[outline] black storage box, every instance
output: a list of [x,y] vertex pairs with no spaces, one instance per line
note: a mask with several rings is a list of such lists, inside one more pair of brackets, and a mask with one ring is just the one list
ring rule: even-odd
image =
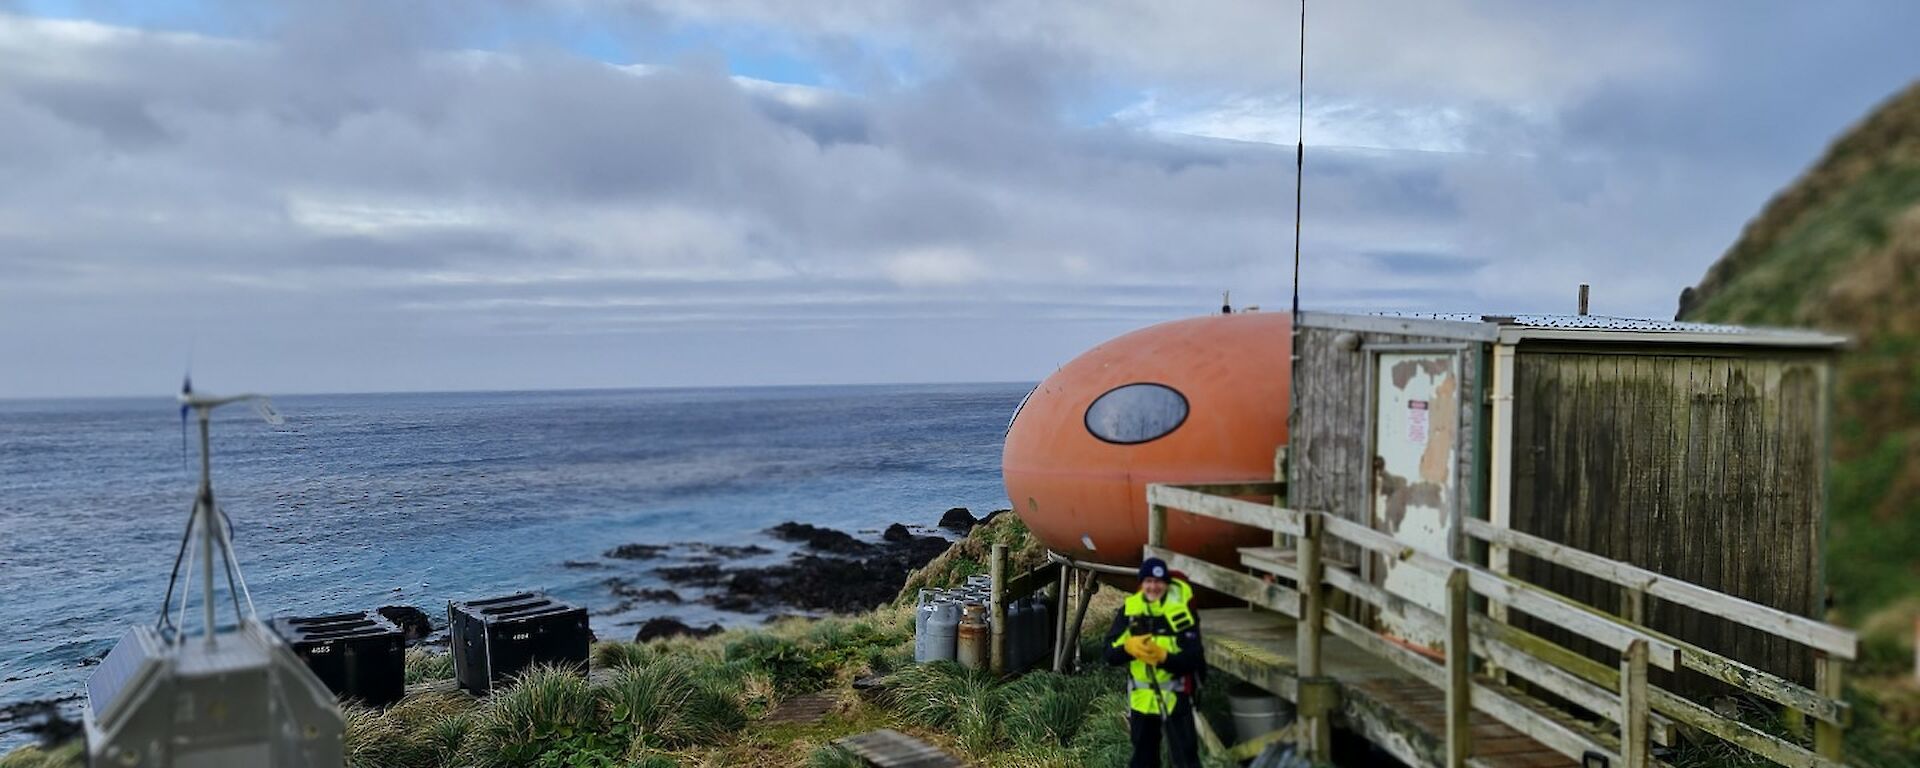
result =
[[585,672],[591,639],[586,609],[538,593],[524,592],[497,598],[449,603],[448,616],[455,673],[459,686],[476,695],[486,695],[495,684],[503,683],[533,664],[569,664]]
[[375,611],[314,617],[276,618],[272,623],[275,631],[340,700],[356,700],[368,706],[382,707],[398,701],[403,696],[405,681],[405,643],[402,631]]

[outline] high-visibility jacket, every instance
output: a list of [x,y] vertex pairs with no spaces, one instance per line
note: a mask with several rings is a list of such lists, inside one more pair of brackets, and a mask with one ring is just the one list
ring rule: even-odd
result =
[[[1190,638],[1190,644],[1197,643],[1196,620],[1188,605],[1192,592],[1191,586],[1183,580],[1170,581],[1165,597],[1156,603],[1137,592],[1128,597],[1122,612],[1116,619],[1120,630],[1111,642],[1111,649],[1121,649],[1132,636],[1135,624],[1145,624],[1155,644],[1166,650],[1170,661],[1194,649],[1184,647],[1179,638],[1184,635]],[[1130,708],[1144,715],[1163,715],[1172,712],[1185,688],[1189,676],[1176,674],[1169,666],[1185,666],[1172,663],[1151,665],[1128,656],[1129,685],[1128,696]]]

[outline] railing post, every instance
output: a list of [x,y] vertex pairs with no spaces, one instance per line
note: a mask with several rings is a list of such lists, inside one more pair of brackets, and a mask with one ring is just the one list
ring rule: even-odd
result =
[[1647,596],[1644,588],[1637,587],[1623,586],[1620,616],[1627,622],[1635,625],[1646,626],[1646,607]]
[[1463,768],[1472,751],[1471,726],[1471,663],[1472,657],[1469,638],[1469,613],[1471,609],[1468,573],[1464,568],[1454,568],[1446,581],[1448,634],[1445,647],[1447,679],[1446,702],[1446,765],[1450,768]]
[[1620,689],[1621,709],[1618,716],[1621,733],[1620,743],[1623,762],[1627,768],[1646,768],[1650,765],[1649,740],[1649,707],[1647,674],[1648,656],[1648,645],[1645,639],[1635,639],[1629,645],[1621,662]]
[[1155,547],[1165,547],[1168,509],[1164,506],[1155,504],[1149,506],[1147,545]]
[[1300,619],[1297,632],[1297,668],[1300,676],[1311,677],[1322,675],[1321,640],[1323,627],[1324,596],[1321,588],[1322,578],[1321,550],[1323,523],[1318,512],[1303,515],[1303,532],[1296,540],[1296,560],[1300,601],[1299,611]]
[[[1274,466],[1274,481],[1285,484],[1288,480],[1288,445],[1281,445],[1276,450]],[[1286,535],[1275,529],[1271,534],[1271,545],[1277,549],[1284,546]],[[1273,499],[1273,505],[1277,507],[1285,506],[1285,498],[1277,494]]]
[[[1821,695],[1839,701],[1844,696],[1844,662],[1825,653],[1815,651],[1815,691]],[[1844,759],[1843,729],[1839,725],[1822,720],[1816,720],[1814,725],[1815,751],[1822,757],[1838,762]]]
[[1331,687],[1329,682],[1322,679],[1323,670],[1321,649],[1324,620],[1324,594],[1322,588],[1321,548],[1323,537],[1323,519],[1319,512],[1307,512],[1302,519],[1302,532],[1295,541],[1300,601],[1300,619],[1296,627],[1297,645],[1296,670],[1301,683],[1299,736],[1304,754],[1317,763],[1331,760],[1331,696],[1318,695]]
[[990,564],[990,646],[989,669],[994,675],[1002,674],[1006,668],[1006,629],[1005,600],[1007,549],[1006,544],[994,544],[991,549]]

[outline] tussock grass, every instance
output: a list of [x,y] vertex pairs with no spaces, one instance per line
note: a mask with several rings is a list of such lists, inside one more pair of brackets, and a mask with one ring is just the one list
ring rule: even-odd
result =
[[74,768],[84,764],[84,748],[82,744],[75,742],[49,750],[33,745],[21,747],[0,758],[0,768]]
[[805,764],[807,768],[866,768],[867,763],[849,751],[840,747],[832,745],[825,745],[817,748],[809,754]]
[[405,684],[410,685],[431,681],[451,679],[455,676],[451,653],[434,651],[422,648],[411,648],[406,651],[405,660]]

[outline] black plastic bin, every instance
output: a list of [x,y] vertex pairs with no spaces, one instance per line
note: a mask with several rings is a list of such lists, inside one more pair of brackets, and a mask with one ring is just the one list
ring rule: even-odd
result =
[[491,688],[535,664],[559,664],[575,666],[585,673],[591,637],[586,609],[531,591],[501,597],[449,603],[448,614],[455,673],[459,686],[477,696],[487,694]]
[[397,626],[377,613],[369,612],[310,617],[282,617],[271,622],[275,631],[340,700],[356,700],[368,706],[383,707],[399,700],[403,695],[405,683],[405,643],[403,634]]

